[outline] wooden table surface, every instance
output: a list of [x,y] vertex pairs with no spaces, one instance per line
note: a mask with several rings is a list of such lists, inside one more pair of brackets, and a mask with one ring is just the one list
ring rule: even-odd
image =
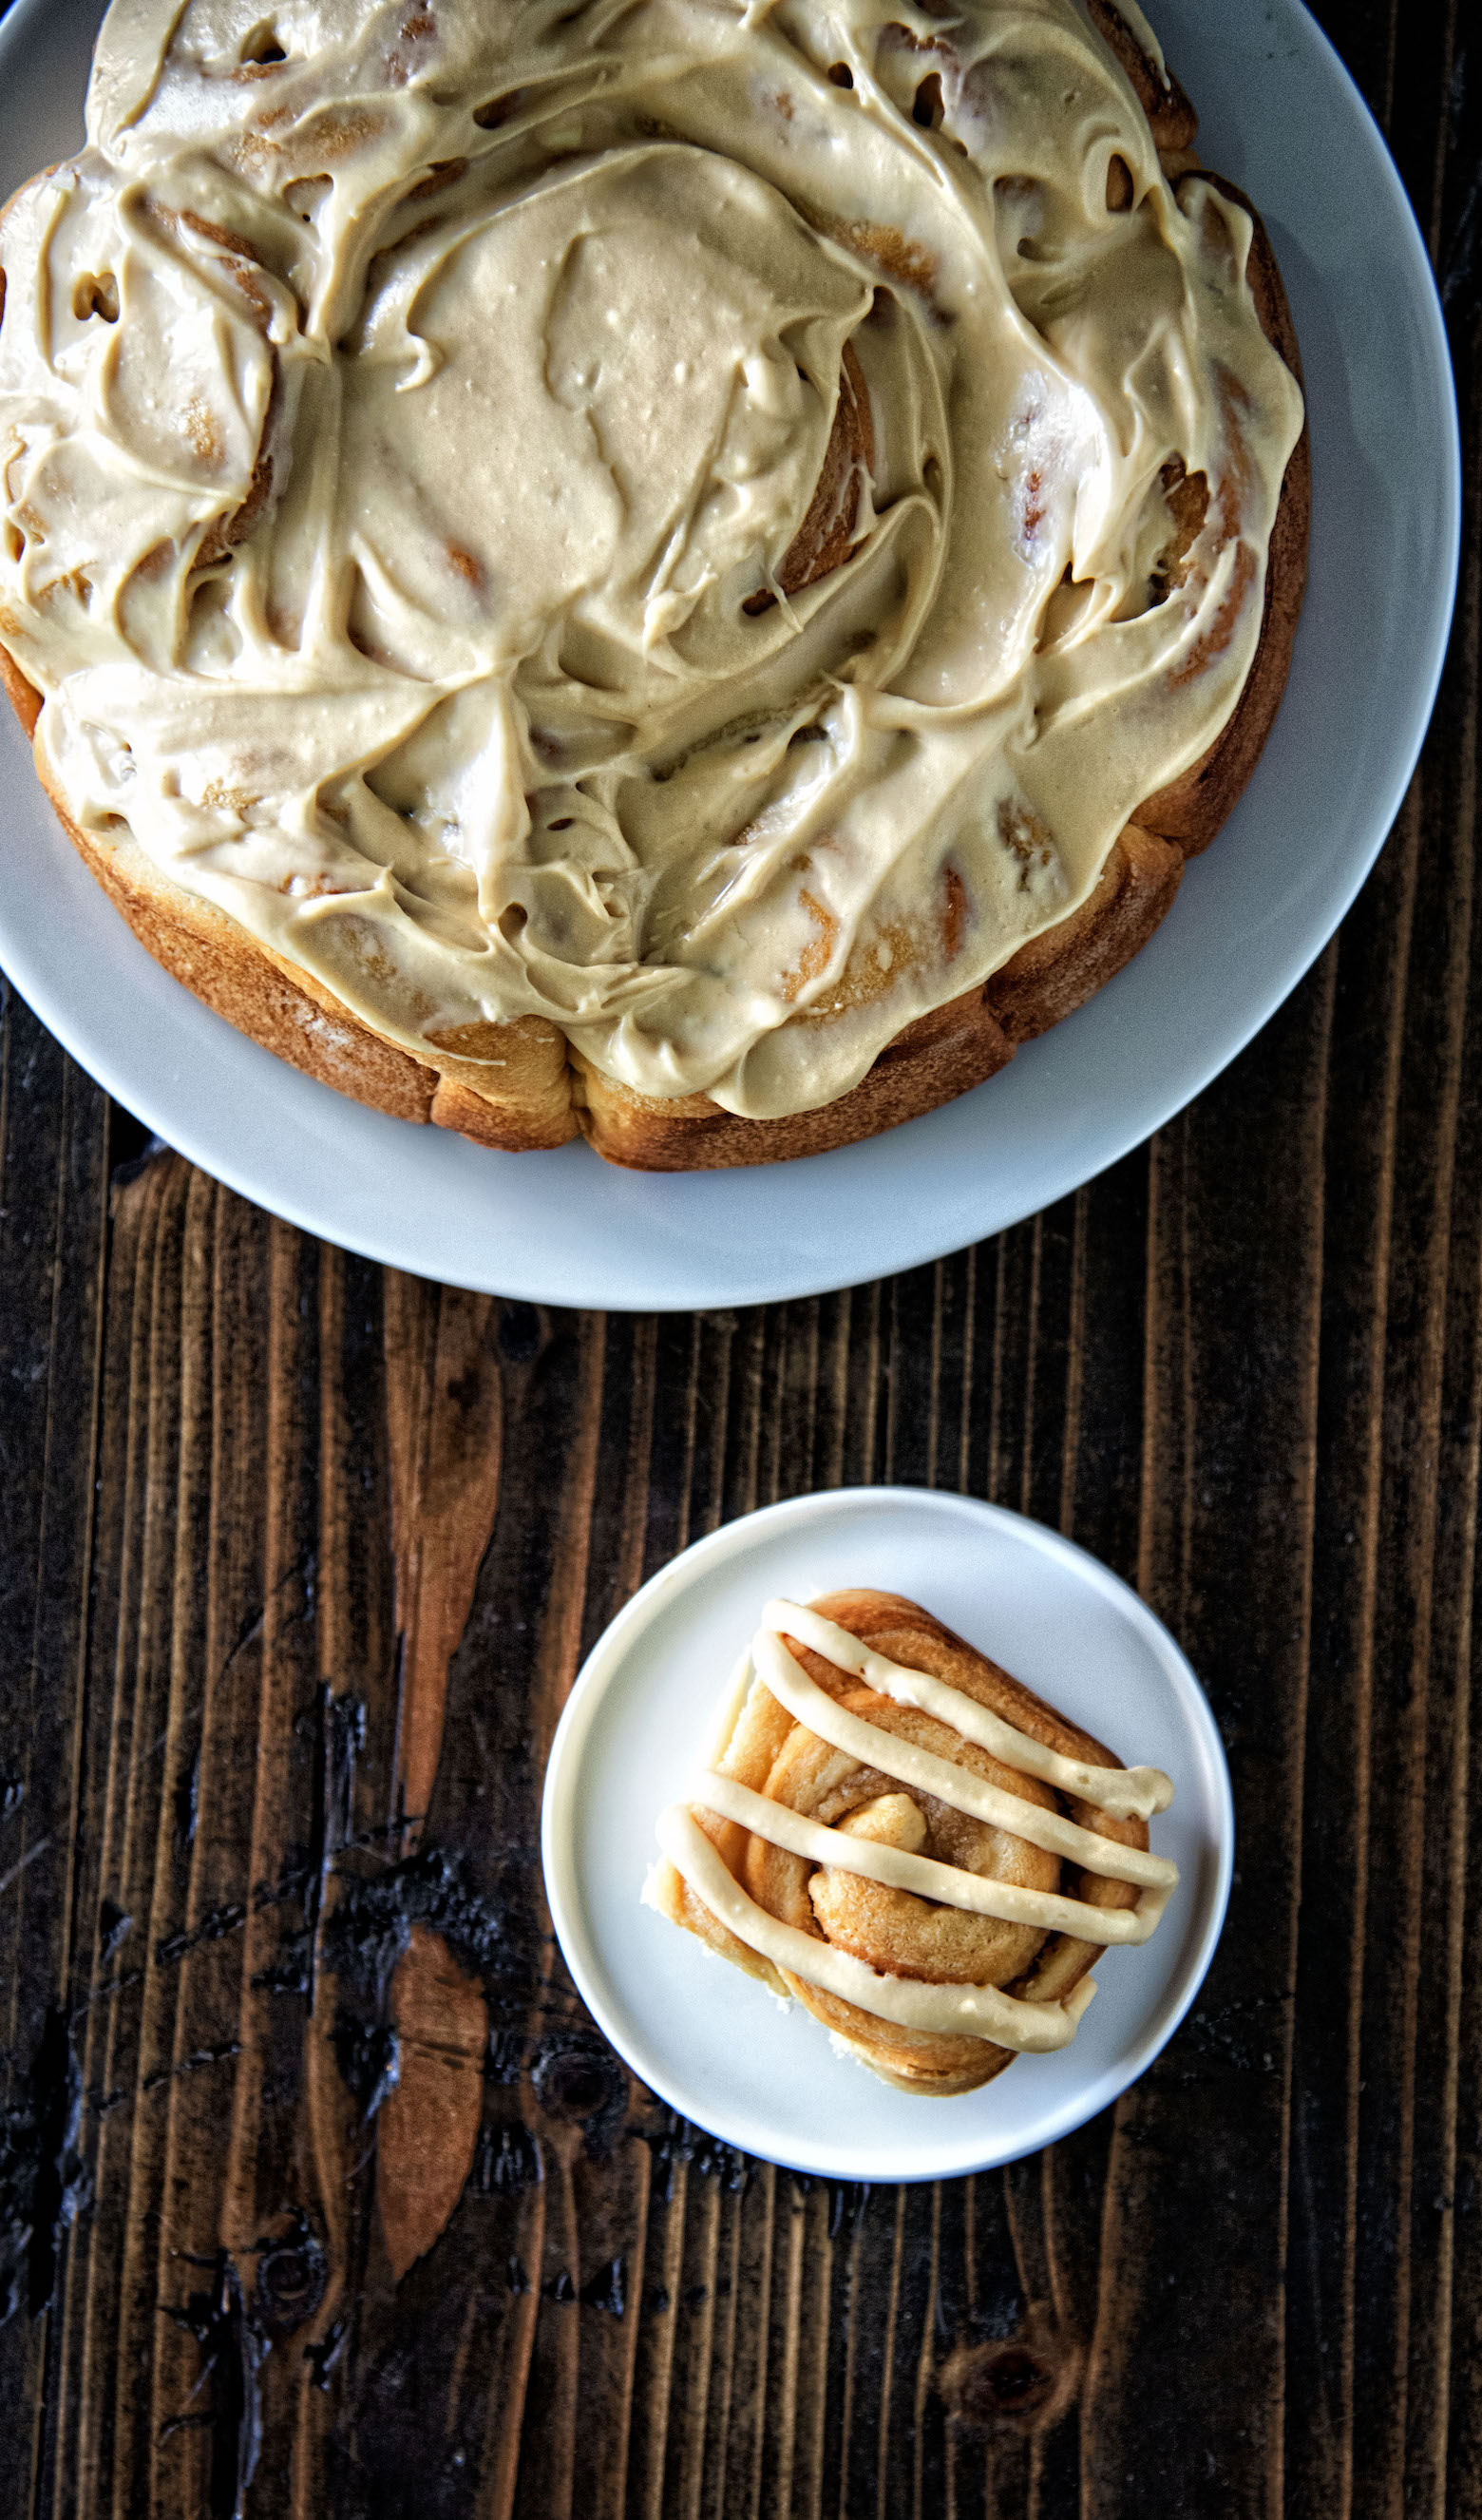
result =
[[[1444,283],[1461,394],[1467,484],[1459,622],[1425,762],[1379,866],[1338,940],[1246,1056],[1153,1143],[1033,1223],[899,1281],[762,1311],[653,1319],[549,1312],[440,1289],[351,1259],[255,1211],[141,1136],[11,998],[0,1072],[0,2513],[505,2520],[977,2520],[1482,2512],[1482,1832],[1473,1831],[1472,1614],[1482,1377],[1482,1152],[1476,920],[1482,32],[1461,0],[1328,0],[1321,13],[1389,135]],[[1055,1522],[1137,1583],[1202,1673],[1234,1766],[1240,1850],[1228,1930],[1194,2013],[1143,2083],[1072,2139],[1007,2172],[929,2188],[847,2187],[794,2178],[717,2146],[633,2085],[588,2023],[550,1942],[536,1824],[545,1750],[581,1653],[634,1586],[692,1537],[770,1498],[879,1479],[964,1488]]]

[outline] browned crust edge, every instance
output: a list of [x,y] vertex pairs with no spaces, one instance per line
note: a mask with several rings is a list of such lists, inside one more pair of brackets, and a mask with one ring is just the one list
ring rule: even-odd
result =
[[1014,1052],[979,985],[905,1027],[882,1051],[865,1078],[835,1101],[819,1108],[764,1120],[737,1116],[701,1095],[664,1103],[613,1082],[573,1050],[583,1132],[607,1160],[629,1168],[664,1171],[712,1169],[788,1160],[857,1143],[930,1110],[996,1073]]
[[1160,78],[1155,64],[1149,60],[1112,0],[1085,0],[1087,16],[1127,76],[1149,126],[1159,156],[1176,155],[1192,147],[1197,131],[1197,116],[1194,107],[1170,69]]
[[[1284,692],[1307,580],[1311,499],[1310,436],[1305,412],[1302,431],[1286,467],[1268,549],[1262,625],[1255,659],[1235,710],[1211,748],[1176,781],[1143,802],[1135,819],[1145,829],[1179,842],[1186,857],[1201,852],[1218,833],[1246,787],[1272,728]],[[1300,385],[1302,379],[1300,356],[1286,294],[1264,223],[1246,194],[1226,179],[1205,170],[1201,179],[1248,213],[1254,229],[1246,272],[1261,328]]]
[[[171,883],[135,842],[81,829],[62,801],[37,754],[36,770],[61,824],[90,871],[141,943],[166,970],[235,1028],[320,1083],[393,1117],[453,1127],[485,1147],[512,1151],[546,1150],[576,1137],[563,1037],[555,1026],[536,1016],[499,1027],[504,1064],[500,1085],[496,1062],[418,1058],[387,1041],[354,1015],[328,987],[255,939],[224,911]],[[0,673],[23,725],[39,714],[39,698],[0,650]]]
[[1129,824],[1114,844],[1096,888],[1076,912],[1024,946],[987,983],[986,998],[1009,1039],[1016,1046],[1039,1036],[1086,1003],[1141,950],[1170,908],[1183,875],[1184,857],[1175,843]]
[[[213,1012],[315,1080],[389,1115],[452,1128],[488,1148],[544,1151],[583,1134],[605,1159],[630,1169],[689,1171],[786,1161],[854,1144],[937,1108],[995,1074],[1027,1042],[1082,1006],[1142,949],[1172,903],[1185,858],[1208,845],[1242,792],[1267,739],[1284,689],[1307,572],[1311,458],[1306,423],[1287,469],[1270,545],[1260,644],[1239,702],[1214,746],[1181,778],[1145,801],[1115,844],[1095,891],[1076,913],[1023,948],[987,982],[903,1028],[857,1086],[823,1108],[761,1121],[728,1113],[704,1095],[669,1102],[637,1094],[601,1074],[543,1017],[497,1027],[501,1061],[415,1055],[382,1037],[314,977],[262,945],[226,913],[174,885],[133,841],[82,831],[36,763],[55,812],[83,860],[146,949]],[[1212,174],[1204,178],[1249,213],[1254,230],[1248,271],[1261,327],[1300,381],[1300,359],[1281,278],[1261,216],[1235,185]],[[1090,14],[1147,106],[1148,68],[1109,0],[1089,0]],[[1176,82],[1148,113],[1160,149],[1181,151],[1193,139],[1192,111]],[[42,698],[0,646],[0,680],[22,727],[33,739]]]

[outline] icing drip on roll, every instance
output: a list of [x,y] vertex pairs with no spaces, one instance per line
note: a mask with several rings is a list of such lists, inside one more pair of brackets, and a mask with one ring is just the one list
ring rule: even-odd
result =
[[1139,1886],[1137,1905],[1115,1909],[935,1860],[895,1841],[910,1812],[892,1815],[888,1833],[858,1825],[823,1823],[711,1767],[696,1778],[687,1798],[659,1817],[659,1843],[685,1882],[729,1933],[775,1967],[883,2021],[920,2033],[966,2034],[1017,2052],[1048,2052],[1068,2044],[1094,1989],[1088,1976],[1059,2001],[1035,2001],[992,1985],[942,1983],[880,1972],[859,1956],[769,1912],[748,1894],[695,1816],[706,1812],[829,1872],[849,1874],[949,1909],[1103,1946],[1144,1944],[1154,1930],[1179,1877],[1173,1863],[1090,1829],[851,1711],[809,1678],[789,1646],[792,1640],[897,1704],[918,1708],[1006,1768],[1118,1819],[1143,1819],[1169,1807],[1173,1786],[1161,1771],[1095,1766],[1056,1751],[994,1714],[962,1688],[875,1652],[842,1626],[800,1605],[779,1599],[768,1605],[746,1665],[730,1694],[716,1757],[723,1755],[740,1712],[739,1686],[753,1679],[820,1741],[908,1789],[913,1805],[933,1799],[1100,1878]]
[[[908,1021],[968,989],[1088,898],[1137,804],[1200,758],[1235,708],[1260,638],[1267,544],[1302,404],[1246,287],[1247,215],[1196,177],[1172,193],[1128,78],[1070,0],[975,0],[952,22],[888,0],[116,0],[99,41],[84,155],[33,185],[6,215],[0,356],[0,638],[44,698],[38,744],[50,784],[85,831],[116,832],[393,1040],[472,1058],[499,1056],[491,1025],[547,1015],[606,1074],[650,1096],[698,1092],[758,1118],[832,1102]],[[1175,562],[1170,484],[1204,481],[1203,520]]]

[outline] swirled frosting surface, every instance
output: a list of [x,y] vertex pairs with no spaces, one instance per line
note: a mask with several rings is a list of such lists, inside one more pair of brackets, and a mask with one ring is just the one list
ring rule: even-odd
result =
[[[0,351],[0,637],[44,698],[38,740],[50,779],[79,824],[127,832],[155,863],[408,1048],[497,1056],[492,1024],[544,1013],[606,1073],[656,1096],[701,1091],[762,1117],[833,1100],[910,1018],[961,993],[1086,898],[1136,805],[1204,752],[1237,699],[1259,641],[1267,543],[1302,406],[1245,285],[1246,214],[1195,177],[1172,193],[1127,79],[1070,0],[968,0],[955,17],[880,0],[113,0],[94,64],[85,154],[28,188],[5,216]],[[1202,525],[1176,565],[1168,486],[1183,473],[1208,484]]]

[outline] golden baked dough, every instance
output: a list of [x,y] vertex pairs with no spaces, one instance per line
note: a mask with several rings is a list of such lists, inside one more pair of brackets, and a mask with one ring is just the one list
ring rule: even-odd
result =
[[653,1907],[778,1994],[794,1997],[861,2062],[902,2090],[946,2096],[981,2088],[1024,2050],[1050,2050],[1067,2044],[1091,1992],[1089,1974],[1107,1945],[1147,1940],[1178,1878],[1174,1866],[1149,1854],[1147,1815],[1167,1807],[1173,1788],[1157,1770],[1127,1771],[1113,1755],[912,1601],[862,1589],[769,1607],[708,1769],[658,1825],[665,1853],[645,1893]]
[[1306,453],[1291,329],[1269,243],[1243,196],[1196,168],[1193,113],[1133,6],[980,0],[954,24],[877,0],[784,0],[763,16],[670,0],[496,18],[468,0],[424,13],[349,0],[287,0],[271,22],[239,0],[130,0],[100,37],[84,157],[24,188],[0,220],[0,669],[64,826],[151,952],[246,1033],[359,1100],[521,1150],[585,1135],[609,1159],[660,1170],[775,1160],[870,1136],[976,1084],[1101,985],[1144,942],[1247,779],[1280,698],[1306,566]]

